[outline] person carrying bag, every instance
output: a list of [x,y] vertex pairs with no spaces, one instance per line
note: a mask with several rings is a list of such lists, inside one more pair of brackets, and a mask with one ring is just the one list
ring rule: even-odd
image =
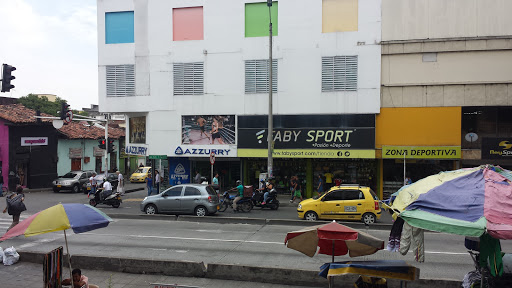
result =
[[9,215],[12,215],[13,219],[13,221],[9,228],[6,230],[8,231],[17,225],[19,222],[21,212],[27,210],[25,205],[23,201],[24,201],[23,187],[22,186],[18,186],[15,193],[13,193],[6,198],[7,207],[3,210],[3,213],[8,212]]

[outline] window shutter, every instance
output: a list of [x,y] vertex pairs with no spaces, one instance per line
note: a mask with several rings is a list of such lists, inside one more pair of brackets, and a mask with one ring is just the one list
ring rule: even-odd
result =
[[106,83],[107,97],[114,97],[135,96],[135,65],[106,65]]
[[322,92],[339,91],[357,91],[358,60],[358,56],[335,56],[333,57],[322,57]]
[[202,62],[197,62],[195,63],[174,63],[173,68],[173,77],[174,81],[173,94],[176,95],[200,95],[204,94],[204,66]]
[[[245,63],[245,94],[258,93],[269,93],[269,81],[268,64],[268,60],[246,60]],[[278,68],[277,59],[273,59],[272,64],[272,91],[277,93],[277,78]]]

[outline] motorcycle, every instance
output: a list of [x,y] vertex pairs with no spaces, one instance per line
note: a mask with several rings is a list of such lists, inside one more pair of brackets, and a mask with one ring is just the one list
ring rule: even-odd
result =
[[251,199],[253,206],[258,207],[265,208],[269,208],[272,210],[277,210],[279,207],[279,201],[277,198],[277,192],[274,190],[270,192],[267,198],[267,200],[265,204],[263,204],[264,196],[264,192],[262,191],[257,191],[257,190],[253,193],[253,197]]
[[[219,212],[224,212],[229,207],[233,208],[233,202],[235,198],[235,196],[228,195],[230,194],[226,190],[223,194],[222,198],[220,199]],[[237,208],[235,211],[249,212],[251,211],[253,207],[252,203],[251,198],[247,197],[243,198],[237,202]]]
[[121,195],[121,193],[117,192],[115,192],[109,195],[103,195],[103,188],[98,188],[95,193],[93,198],[89,200],[89,204],[95,208],[97,204],[101,204],[110,205],[115,208],[118,208],[122,202]]

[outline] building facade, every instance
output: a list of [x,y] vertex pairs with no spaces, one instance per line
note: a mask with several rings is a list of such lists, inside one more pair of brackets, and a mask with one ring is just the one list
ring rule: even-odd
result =
[[[267,157],[247,139],[256,137],[256,144],[266,145],[266,129],[264,115],[268,115],[268,91],[273,90],[274,137],[276,152],[276,180],[285,190],[289,176],[298,174],[310,196],[313,190],[315,173],[337,174],[346,181],[358,181],[358,174],[349,171],[375,170],[375,134],[363,139],[357,145],[350,142],[351,129],[359,129],[352,138],[363,137],[363,128],[375,131],[375,116],[380,110],[381,4],[379,0],[357,1],[325,0],[321,1],[291,0],[274,1],[270,10],[264,1],[166,1],[162,0],[144,1],[98,0],[99,98],[100,112],[126,113],[128,120],[125,154],[155,158],[155,165],[168,173],[169,181],[189,181],[197,172],[209,176],[210,166],[208,155],[216,153],[215,171],[220,173],[222,185],[231,186],[238,178],[253,184]],[[269,24],[271,18],[273,36],[272,87],[269,87]],[[361,124],[350,121],[359,117],[366,118]],[[356,167],[369,164],[366,170]],[[329,148],[323,146],[327,143],[336,145]],[[305,115],[308,121],[297,121]],[[315,140],[308,142],[308,133]],[[333,167],[325,163],[337,162]]]

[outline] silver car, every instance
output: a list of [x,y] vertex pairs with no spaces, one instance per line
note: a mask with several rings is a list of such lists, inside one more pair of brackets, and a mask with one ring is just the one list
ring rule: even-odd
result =
[[77,194],[82,189],[83,185],[89,181],[89,177],[91,177],[95,171],[89,170],[84,171],[71,171],[60,177],[56,179],[52,182],[53,192],[59,192],[65,190],[69,190]]
[[219,205],[219,198],[217,193],[210,185],[200,184],[183,184],[171,187],[157,195],[145,197],[140,206],[141,211],[147,214],[167,213],[172,214],[193,214],[197,216],[203,216],[216,213]]

